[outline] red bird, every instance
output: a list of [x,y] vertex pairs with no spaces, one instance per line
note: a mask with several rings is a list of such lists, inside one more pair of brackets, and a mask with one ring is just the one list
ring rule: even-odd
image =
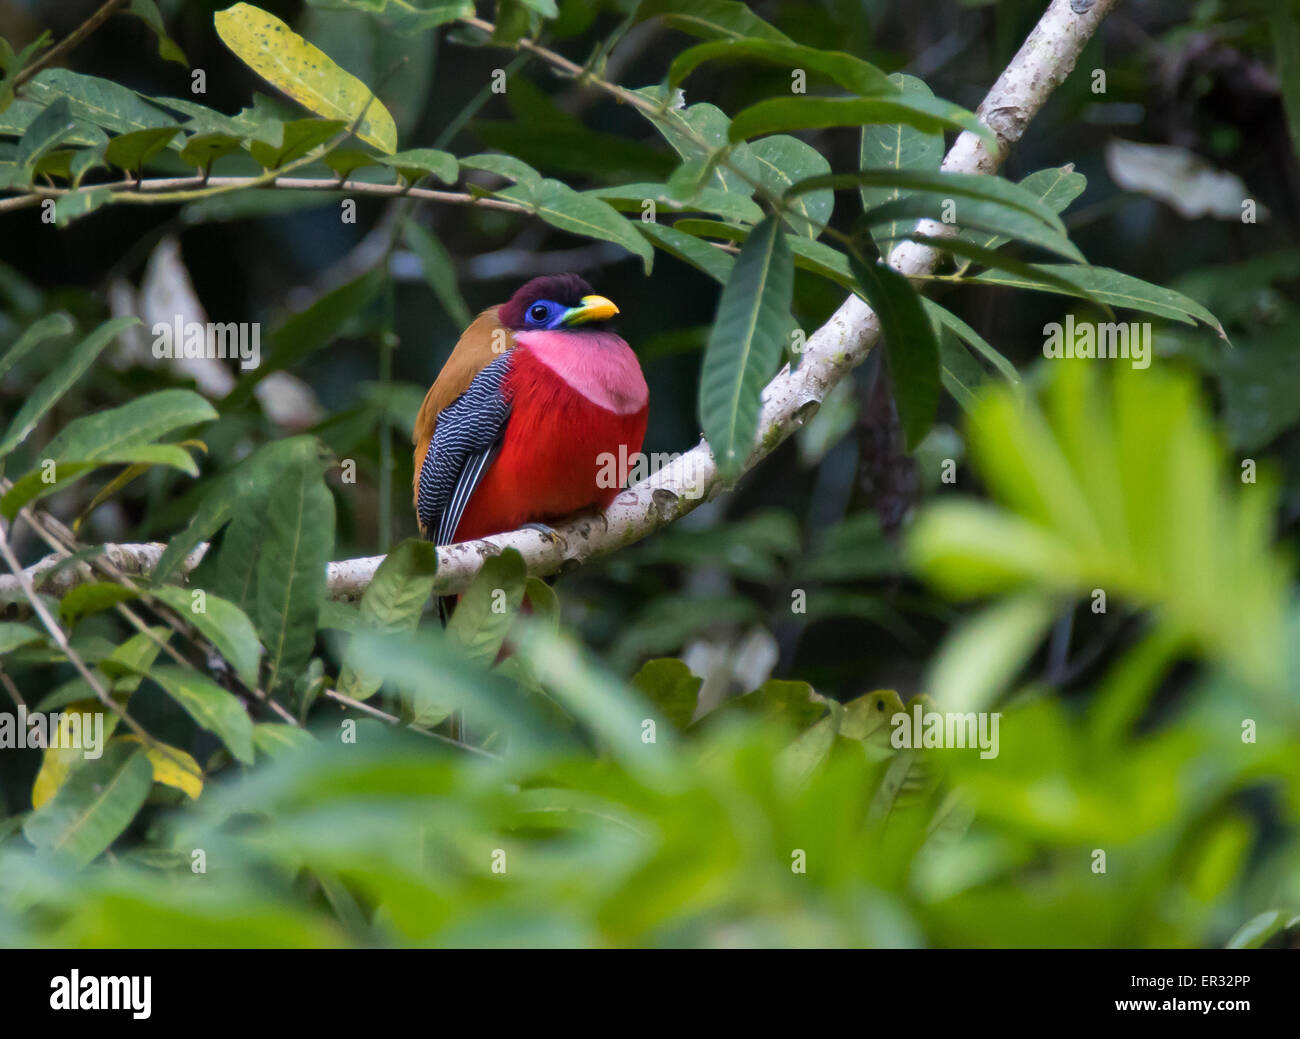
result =
[[648,391],[639,363],[629,345],[606,326],[619,309],[575,274],[534,278],[516,292],[508,302],[482,312],[464,332],[425,398],[414,427],[415,506],[422,535],[440,545],[482,537],[608,505],[622,488],[601,486],[607,458],[622,459],[641,451],[648,413]]

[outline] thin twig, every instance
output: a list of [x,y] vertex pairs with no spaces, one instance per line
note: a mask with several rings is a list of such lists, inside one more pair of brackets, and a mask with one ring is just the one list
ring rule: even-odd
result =
[[123,5],[127,0],[107,0],[92,15],[75,30],[43,55],[40,59],[20,71],[14,80],[14,87],[17,88],[53,62],[60,59],[78,45],[114,13],[115,9]]

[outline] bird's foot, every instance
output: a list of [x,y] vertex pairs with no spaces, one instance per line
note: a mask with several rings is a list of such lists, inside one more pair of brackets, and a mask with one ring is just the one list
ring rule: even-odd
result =
[[563,551],[567,551],[567,540],[554,529],[546,524],[538,522],[530,522],[522,525],[520,529],[530,529],[538,531],[545,538],[555,543],[559,544]]

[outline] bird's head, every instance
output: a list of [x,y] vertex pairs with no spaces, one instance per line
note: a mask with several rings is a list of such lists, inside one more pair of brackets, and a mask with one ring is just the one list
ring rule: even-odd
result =
[[508,302],[500,307],[497,317],[503,325],[516,331],[561,330],[607,321],[620,311],[609,299],[593,293],[590,285],[576,273],[535,277],[517,290]]

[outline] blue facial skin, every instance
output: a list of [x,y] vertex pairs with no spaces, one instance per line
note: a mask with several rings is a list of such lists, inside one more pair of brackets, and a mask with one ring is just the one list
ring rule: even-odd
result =
[[538,300],[528,306],[524,316],[525,324],[529,329],[543,329],[552,330],[562,327],[564,320],[569,309],[549,300]]

